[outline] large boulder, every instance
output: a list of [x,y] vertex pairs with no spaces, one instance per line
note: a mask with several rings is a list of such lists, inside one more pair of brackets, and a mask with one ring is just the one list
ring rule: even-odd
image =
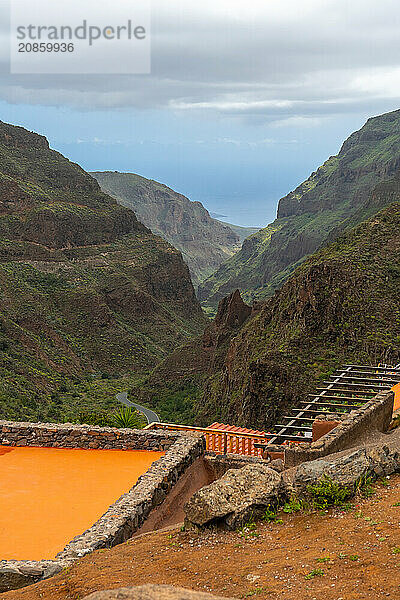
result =
[[368,455],[370,462],[370,469],[375,477],[381,477],[400,472],[400,443],[397,447],[393,444],[390,446],[385,445],[371,448],[368,451]]
[[370,476],[374,479],[400,471],[400,452],[396,449],[383,445],[369,448],[362,448],[344,456],[329,460],[329,457],[305,463],[297,467],[292,477],[291,485],[293,494],[301,494],[306,493],[309,486],[317,483],[326,477],[342,487],[346,487],[349,491],[355,490],[359,482],[365,477]]
[[259,516],[271,505],[276,505],[284,492],[281,474],[263,464],[246,466],[240,469],[231,469],[218,480],[202,488],[191,497],[184,507],[186,522],[200,527],[215,524],[221,524],[230,529],[234,529],[240,526],[251,518]]
[[[88,596],[83,600],[221,600],[223,598],[208,594],[165,585],[145,585],[138,587],[126,588],[97,592]],[[232,597],[230,600],[234,600]]]

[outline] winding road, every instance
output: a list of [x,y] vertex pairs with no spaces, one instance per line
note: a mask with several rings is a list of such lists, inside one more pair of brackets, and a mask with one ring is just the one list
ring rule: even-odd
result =
[[154,412],[147,408],[138,404],[131,402],[128,398],[127,392],[121,392],[116,395],[116,399],[120,402],[126,406],[134,408],[142,413],[147,418],[148,424],[155,423],[159,423],[160,419],[158,415]]

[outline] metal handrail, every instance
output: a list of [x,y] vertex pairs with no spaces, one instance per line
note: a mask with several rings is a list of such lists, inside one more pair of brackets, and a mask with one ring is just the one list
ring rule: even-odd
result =
[[255,434],[236,431],[203,428],[192,426],[181,425],[177,425],[169,423],[151,423],[144,428],[145,430],[154,429],[166,429],[188,431],[200,432],[206,434],[212,433],[217,434],[225,434],[237,437],[241,437],[263,439],[268,439],[268,437],[272,437],[275,434]]

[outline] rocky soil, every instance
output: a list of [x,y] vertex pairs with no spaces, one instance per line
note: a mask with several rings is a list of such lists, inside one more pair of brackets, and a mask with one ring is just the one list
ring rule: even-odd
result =
[[170,586],[149,585],[105,591],[92,594],[83,600],[219,600],[216,596],[200,592],[196,592]]

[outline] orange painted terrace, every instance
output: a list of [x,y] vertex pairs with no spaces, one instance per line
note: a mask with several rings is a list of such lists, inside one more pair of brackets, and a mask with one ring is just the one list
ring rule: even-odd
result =
[[128,450],[90,450],[31,447],[0,447],[0,559],[32,560],[51,559],[66,546],[68,542],[91,526],[100,518],[110,505],[131,488],[150,465],[165,453],[160,452]]

